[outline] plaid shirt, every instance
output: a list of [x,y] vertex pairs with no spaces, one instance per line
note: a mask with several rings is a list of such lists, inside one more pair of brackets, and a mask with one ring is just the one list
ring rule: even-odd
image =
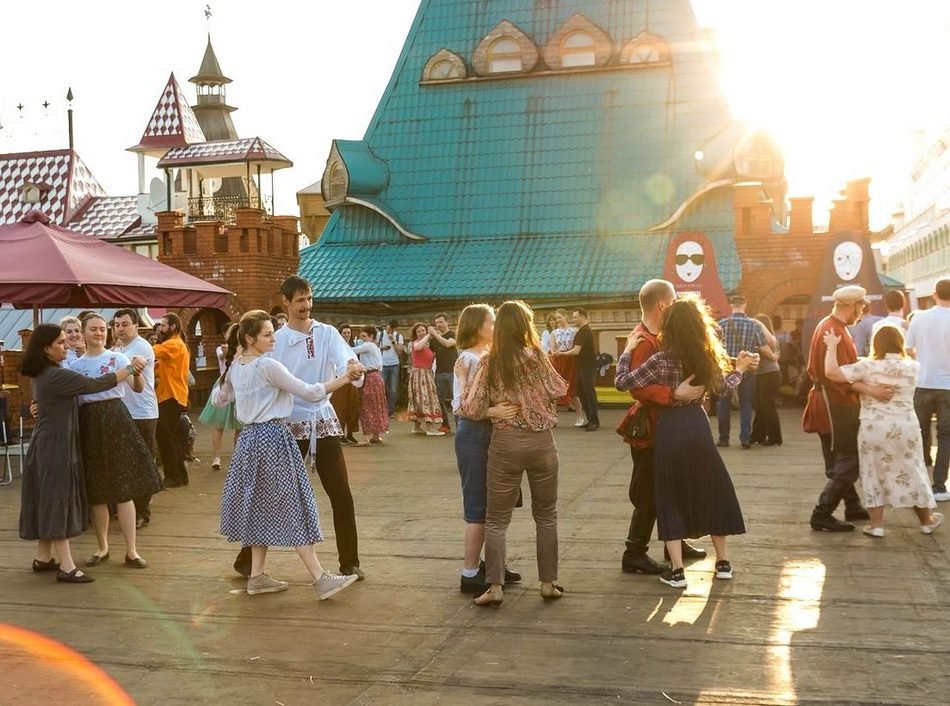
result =
[[756,320],[749,317],[743,313],[735,313],[730,316],[719,321],[719,326],[721,330],[721,338],[729,356],[735,359],[742,350],[753,353],[757,352],[760,347],[765,345],[765,339],[761,324]]
[[[652,356],[642,365],[633,371],[629,370],[630,355],[625,353],[620,358],[617,364],[615,379],[615,387],[619,390],[639,389],[651,385],[663,385],[674,389],[680,385],[686,378],[682,371],[680,363],[667,352],[661,351]],[[724,386],[729,389],[738,386],[742,379],[742,374],[735,370],[724,376]],[[704,398],[700,398],[685,404],[702,404]],[[673,405],[681,405],[685,403],[674,400]]]

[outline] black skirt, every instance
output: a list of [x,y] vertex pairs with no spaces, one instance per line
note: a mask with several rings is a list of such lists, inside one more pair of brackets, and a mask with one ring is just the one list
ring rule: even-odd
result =
[[89,505],[124,502],[156,493],[162,490],[162,482],[157,470],[155,462],[123,402],[118,398],[82,404],[79,413],[80,443],[86,484],[86,493]]
[[654,464],[658,538],[664,541],[699,537],[707,535],[733,535],[746,533],[740,506],[729,474],[715,445],[708,419],[703,409],[696,404],[677,407],[664,408],[659,417],[655,434]]

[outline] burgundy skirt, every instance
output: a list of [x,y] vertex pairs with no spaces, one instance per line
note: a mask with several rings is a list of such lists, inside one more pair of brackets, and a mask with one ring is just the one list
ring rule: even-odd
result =
[[568,389],[566,395],[557,401],[559,405],[566,406],[572,404],[572,400],[577,396],[577,391],[575,366],[576,356],[557,355],[549,358],[555,370],[568,384]]
[[366,373],[364,377],[364,383],[360,391],[361,395],[360,414],[360,421],[363,433],[370,436],[386,432],[389,428],[388,410],[385,385],[379,370],[373,370]]

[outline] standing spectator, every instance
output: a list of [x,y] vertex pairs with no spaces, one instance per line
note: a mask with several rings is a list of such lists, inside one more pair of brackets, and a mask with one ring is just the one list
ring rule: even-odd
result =
[[[722,340],[728,355],[734,359],[741,350],[752,352],[759,352],[767,345],[759,323],[745,314],[747,299],[741,295],[732,295],[729,300],[732,311],[730,316],[719,321]],[[745,374],[738,386],[738,394],[740,410],[740,428],[739,439],[743,449],[751,448],[751,433],[755,383],[754,374]],[[718,447],[728,447],[730,443],[732,399],[733,390],[727,387],[720,396],[717,406],[718,436]]]
[[772,328],[772,319],[763,313],[755,317],[762,326],[767,345],[759,349],[760,355],[760,362],[754,373],[755,381],[755,401],[754,406],[755,414],[749,443],[757,443],[766,446],[775,446],[783,444],[779,415],[777,409],[777,396],[781,383],[780,356],[778,342]]
[[[858,358],[855,346],[847,327],[857,322],[867,305],[865,288],[854,285],[837,289],[833,294],[834,306],[831,314],[818,323],[812,337],[808,360],[808,373],[821,397],[810,395],[809,400],[826,406],[826,414],[814,415],[827,418],[829,426],[818,431],[821,442],[827,480],[811,516],[810,524],[813,530],[834,532],[851,531],[855,527],[849,522],[870,519],[854,487],[859,475],[858,436],[860,404],[859,393],[869,394],[879,401],[888,401],[893,393],[893,387],[862,382],[850,384],[831,381],[825,372],[826,345],[824,341],[825,333],[829,330],[842,339],[837,348],[837,359],[840,366],[854,364]],[[838,520],[833,514],[841,500],[845,501],[845,523]]]
[[234,358],[238,342],[237,334],[238,324],[232,322],[227,329],[224,342],[216,348],[216,357],[219,368],[219,378],[212,387],[206,404],[199,417],[199,421],[210,426],[212,430],[212,451],[213,455],[211,467],[214,471],[220,470],[223,445],[223,437],[226,430],[233,431],[235,444],[242,425],[235,415],[235,408],[233,402],[220,407],[214,405],[214,392]]
[[[690,402],[704,397],[705,386],[693,385],[691,377],[684,381],[674,390],[665,385],[652,385],[629,391],[637,406],[646,406],[650,421],[648,438],[631,443],[632,471],[628,494],[634,508],[621,561],[621,570],[627,573],[662,574],[669,569],[668,565],[655,561],[647,553],[656,518],[654,462],[654,436],[657,422],[662,409],[677,403]],[[641,287],[638,298],[643,320],[633,330],[624,353],[627,357],[628,369],[636,369],[661,349],[658,338],[665,312],[677,298],[674,286],[666,280],[650,280]],[[684,538],[682,548],[683,559],[704,559],[707,551],[691,545]],[[635,334],[643,339],[637,347],[631,348],[629,342]]]
[[413,423],[413,433],[425,433],[430,436],[440,436],[446,433],[433,426],[443,423],[441,407],[432,369],[435,353],[429,346],[430,335],[425,324],[417,323],[412,326],[410,349],[412,364],[408,388],[408,417]]
[[909,326],[906,345],[920,364],[920,375],[914,397],[914,405],[924,441],[929,452],[931,419],[936,414],[937,455],[933,465],[933,489],[935,498],[939,503],[950,500],[946,485],[950,463],[950,277],[937,280],[934,296],[936,306],[916,313]]
[[[284,421],[298,446],[301,456],[312,464],[331,503],[341,575],[356,575],[358,581],[366,577],[360,566],[357,528],[354,503],[341,444],[342,428],[329,400],[314,401],[294,395],[292,411]],[[309,282],[298,276],[291,276],[282,282],[280,289],[283,304],[288,313],[288,324],[274,334],[273,358],[283,364],[291,374],[309,385],[330,381],[344,373],[357,357],[335,328],[310,318],[314,297]],[[246,577],[251,573],[251,550],[245,545],[234,562],[234,569]],[[350,383],[359,387],[364,383],[360,375]]]
[[553,332],[557,325],[557,317],[552,313],[546,316],[545,321],[545,329],[541,335],[541,348],[543,352],[550,355],[553,349],[555,344]]
[[361,343],[353,348],[364,370],[364,383],[360,391],[360,422],[364,436],[368,438],[370,444],[382,444],[381,434],[388,432],[389,424],[385,386],[381,374],[381,353],[375,341],[377,331],[375,327],[370,325],[362,328],[360,333]]
[[387,328],[379,333],[376,340],[382,355],[382,376],[386,387],[389,418],[393,418],[398,401],[400,386],[400,370],[401,364],[400,357],[403,353],[404,347],[404,338],[398,331],[399,323],[397,319],[393,319],[388,322]]
[[[726,536],[745,533],[744,521],[731,478],[714,443],[705,412],[698,397],[690,403],[663,408],[658,421],[655,436],[655,469],[658,537],[666,543],[672,568],[660,575],[660,581],[674,588],[687,588],[680,540],[710,535],[716,552],[715,579],[733,579],[733,569],[726,552]],[[659,384],[675,389],[688,379],[712,391],[739,385],[742,373],[756,363],[757,354],[742,350],[736,352],[735,369],[717,333],[716,326],[708,306],[698,297],[688,296],[671,303],[660,333],[661,350],[635,370],[628,370],[629,358],[626,354],[618,361],[615,385],[618,389],[640,389]],[[635,350],[643,337],[635,331],[628,342],[628,350]]]
[[[86,562],[86,566],[96,566],[109,559],[109,503],[115,504],[119,523],[126,544],[125,565],[142,570],[148,565],[136,550],[136,511],[133,499],[149,496],[161,490],[161,480],[156,469],[154,458],[140,435],[128,410],[121,399],[124,394],[140,394],[145,387],[140,372],[142,366],[136,366],[126,384],[105,391],[78,396],[79,412],[80,443],[88,502],[91,507],[98,548]],[[86,353],[72,364],[71,370],[92,378],[124,368],[132,368],[130,361],[121,353],[106,349],[108,326],[104,318],[94,312],[81,319],[86,343]]]
[[[339,420],[344,433],[340,443],[351,444],[358,444],[354,432],[359,431],[361,390],[347,385],[333,393],[330,399],[336,415]],[[346,323],[339,323],[337,328],[347,345],[353,348],[355,344],[353,327]]]
[[874,335],[884,325],[896,326],[902,333],[906,333],[908,324],[904,317],[904,311],[906,303],[903,292],[896,290],[889,290],[884,297],[884,302],[888,312],[887,316],[874,322],[872,329],[872,340]]
[[183,325],[179,315],[169,312],[161,320],[159,326],[159,342],[154,347],[156,363],[156,393],[159,409],[156,438],[162,461],[166,489],[188,485],[189,480],[185,462],[185,452],[179,437],[180,416],[188,410],[188,378],[190,371],[190,354],[183,337]]
[[[139,316],[134,309],[118,309],[114,318],[117,345],[114,349],[131,359],[135,356],[139,356],[147,362],[141,374],[143,390],[136,394],[124,394],[122,398],[150,454],[154,459],[156,444],[156,430],[159,413],[155,389],[155,358],[153,348],[138,334]],[[150,508],[151,494],[133,498],[136,511],[136,530],[149,524],[151,515]]]
[[427,331],[430,336],[430,346],[435,353],[436,360],[435,379],[443,420],[440,430],[446,433],[451,432],[449,420],[452,415],[453,385],[454,377],[454,365],[458,356],[455,333],[449,329],[447,314],[439,313],[434,320],[434,326],[428,327]]
[[882,317],[870,314],[866,309],[864,315],[854,324],[849,329],[858,357],[867,357],[869,354],[873,329],[876,324],[882,320]]
[[577,329],[574,340],[574,348],[577,352],[576,357],[576,368],[577,390],[587,424],[584,430],[589,432],[596,431],[599,427],[599,419],[598,404],[595,387],[596,365],[596,349],[593,334],[588,322],[588,313],[586,309],[579,307],[573,311],[573,320]]
[[532,512],[536,527],[536,549],[542,599],[547,600],[559,599],[564,589],[558,585],[558,534],[557,511],[559,457],[553,433],[557,420],[556,401],[567,392],[567,384],[556,372],[543,352],[533,322],[533,313],[523,301],[507,301],[499,307],[490,353],[479,365],[460,408],[461,414],[472,419],[485,419],[490,407],[507,402],[519,409],[512,419],[495,418],[488,455],[487,482],[487,507],[485,525],[486,582],[490,588],[475,599],[475,604],[498,606],[502,602],[506,562],[506,533],[519,493],[522,477],[526,472],[531,492]]
[[275,314],[275,319],[277,323],[276,330],[280,329],[287,325],[288,319],[287,315],[283,312],[279,312]]
[[19,534],[21,539],[38,541],[32,568],[35,572],[57,571],[57,581],[65,583],[88,583],[95,580],[77,567],[71,554],[70,539],[81,534],[88,524],[89,514],[80,448],[77,396],[110,390],[137,370],[143,370],[145,362],[141,357],[133,359],[132,365],[91,379],[62,367],[69,349],[62,328],[53,324],[39,324],[31,336],[21,364],[21,374],[32,379],[32,395],[39,408],[22,476]]
[[865,503],[870,516],[870,524],[863,530],[866,535],[879,538],[884,536],[883,518],[884,506],[888,504],[895,508],[914,507],[923,534],[932,534],[943,521],[943,514],[930,512],[936,506],[927,469],[923,462],[919,427],[913,414],[913,391],[916,385],[920,364],[906,357],[903,333],[895,326],[878,327],[872,340],[871,357],[839,368],[836,349],[841,339],[832,330],[825,333],[824,341],[826,346],[825,371],[830,380],[838,382],[853,382],[858,380],[897,383],[894,396],[889,402],[879,402],[866,394],[861,396],[860,426],[858,436],[860,473]]
[[556,371],[568,384],[568,389],[563,398],[558,403],[574,409],[576,416],[575,427],[587,427],[588,423],[581,401],[577,396],[576,357],[580,350],[575,344],[576,329],[569,324],[566,310],[559,309],[554,313],[556,326],[553,330],[550,339],[550,360]]
[[61,319],[59,323],[66,337],[67,349],[67,357],[63,362],[63,366],[68,368],[75,360],[85,352],[85,345],[82,333],[80,320],[76,317],[70,316],[66,316]]
[[331,380],[309,384],[297,379],[277,360],[265,356],[276,348],[273,326],[267,312],[258,310],[245,313],[240,320],[239,339],[242,352],[224,376],[222,385],[216,393],[216,402],[235,401],[238,418],[245,424],[234,452],[222,495],[220,529],[229,541],[240,541],[251,553],[246,591],[251,595],[284,591],[289,584],[272,578],[264,570],[268,546],[293,546],[310,573],[319,599],[324,600],[346,588],[359,578],[355,575],[336,575],[324,570],[315,552],[314,544],[323,540],[314,493],[299,451],[289,430],[280,420],[291,414],[296,399],[316,403],[325,401],[329,393],[361,377],[357,361]]

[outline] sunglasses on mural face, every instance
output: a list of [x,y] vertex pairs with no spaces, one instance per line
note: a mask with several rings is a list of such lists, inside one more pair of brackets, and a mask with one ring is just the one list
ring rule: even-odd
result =
[[680,254],[675,256],[675,261],[676,265],[682,266],[691,261],[695,265],[704,265],[704,255],[699,253],[690,255]]

